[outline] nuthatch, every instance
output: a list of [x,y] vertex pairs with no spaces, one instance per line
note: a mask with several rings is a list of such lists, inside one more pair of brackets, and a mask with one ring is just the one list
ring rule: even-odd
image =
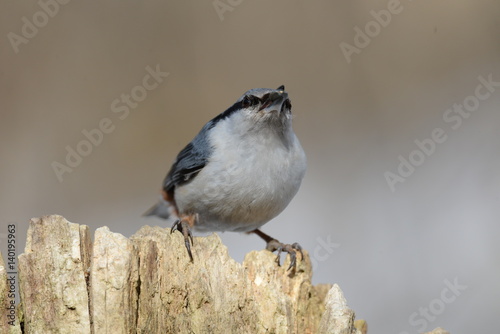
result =
[[171,230],[177,229],[183,234],[190,259],[193,260],[191,250],[192,238],[191,229],[202,231],[229,231],[255,233],[266,241],[268,250],[273,251],[278,250],[277,264],[281,251],[291,254],[291,263],[289,269],[296,264],[296,250],[302,253],[299,244],[283,244],[272,238],[258,229],[283,211],[298,191],[306,169],[306,156],[292,128],[291,103],[283,85],[275,89],[260,88],[247,91],[229,108],[204,125],[200,132],[178,155],[163,183],[162,197],[158,203],[145,213],[166,219],[173,214],[178,217]]

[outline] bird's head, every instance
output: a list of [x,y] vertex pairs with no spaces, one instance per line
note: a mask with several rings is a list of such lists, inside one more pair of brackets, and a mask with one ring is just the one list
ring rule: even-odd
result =
[[284,86],[282,85],[276,89],[260,88],[248,90],[238,100],[236,104],[240,110],[238,112],[247,120],[263,126],[284,126],[290,123],[291,119],[291,102],[289,98]]

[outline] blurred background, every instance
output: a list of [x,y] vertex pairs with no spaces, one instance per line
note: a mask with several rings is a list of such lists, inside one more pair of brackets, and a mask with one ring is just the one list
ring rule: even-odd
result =
[[[66,4],[44,1],[0,1],[0,157],[0,249],[5,255],[7,224],[16,224],[18,245],[23,247],[29,218],[59,213],[72,222],[89,225],[92,230],[104,225],[128,237],[145,224],[171,227],[169,222],[140,217],[157,199],[161,183],[178,151],[184,147],[207,121],[226,109],[248,88],[286,86],[293,103],[294,127],[308,156],[308,171],[298,195],[281,215],[263,227],[265,232],[285,242],[298,242],[310,252],[315,265],[313,283],[338,283],[358,318],[367,319],[370,333],[418,333],[440,326],[456,333],[497,332],[496,318],[500,311],[500,224],[500,125],[500,3],[491,0],[311,1],[265,1],[221,0],[201,2],[177,1],[71,1]],[[241,261],[247,252],[265,247],[256,236],[224,232],[221,236],[235,260]],[[434,129],[441,133],[440,143],[432,139]],[[416,141],[427,143],[427,153],[417,146]],[[93,134],[94,145],[87,137]]]

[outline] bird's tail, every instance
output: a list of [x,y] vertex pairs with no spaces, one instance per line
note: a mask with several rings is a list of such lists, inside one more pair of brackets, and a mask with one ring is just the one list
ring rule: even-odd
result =
[[168,219],[171,215],[169,204],[162,198],[159,202],[146,211],[143,215],[144,216],[155,216],[159,217],[163,219]]

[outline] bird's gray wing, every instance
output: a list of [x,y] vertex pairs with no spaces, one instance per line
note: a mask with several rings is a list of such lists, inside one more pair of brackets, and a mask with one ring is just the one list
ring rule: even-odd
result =
[[211,153],[212,147],[208,144],[208,140],[206,134],[206,129],[204,128],[178,155],[172,167],[166,177],[163,184],[163,189],[168,193],[172,193],[176,186],[186,183],[194,178],[205,166]]
[[163,189],[169,194],[171,194],[176,186],[181,185],[193,179],[204,167],[207,163],[212,151],[212,147],[209,142],[208,135],[212,128],[213,128],[221,121],[242,109],[242,103],[241,98],[225,111],[214,118],[207,123],[205,125],[198,134],[178,155],[171,169],[164,180]]

